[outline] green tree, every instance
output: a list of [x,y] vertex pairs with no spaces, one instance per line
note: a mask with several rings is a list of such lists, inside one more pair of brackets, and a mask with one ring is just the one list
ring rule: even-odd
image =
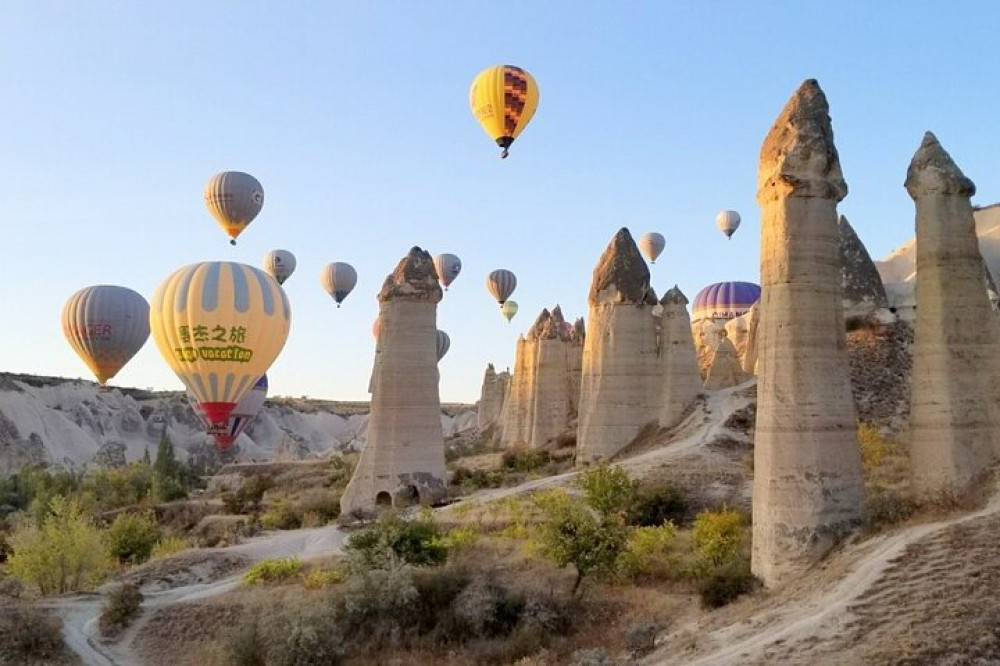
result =
[[110,554],[122,563],[138,564],[147,560],[160,537],[160,529],[151,510],[141,513],[120,513],[106,532],[105,537]]
[[602,463],[598,466],[585,471],[579,476],[578,485],[584,492],[587,504],[604,515],[628,512],[635,500],[637,484],[630,478],[625,470],[619,466],[612,466],[606,463]]
[[61,594],[72,591],[91,590],[105,578],[111,568],[111,561],[100,532],[92,518],[85,514],[78,499],[56,495],[49,501],[47,513],[40,526],[27,520],[16,528],[10,539],[11,553],[7,563],[9,574],[25,583],[35,585],[43,595]]

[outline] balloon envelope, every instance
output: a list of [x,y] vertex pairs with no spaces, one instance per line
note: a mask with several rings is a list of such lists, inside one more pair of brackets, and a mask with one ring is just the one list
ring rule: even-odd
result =
[[665,239],[661,234],[654,232],[649,232],[642,235],[639,239],[638,244],[639,248],[651,263],[655,263],[656,260],[662,252],[665,246]]
[[501,314],[509,323],[514,316],[515,316],[518,310],[518,304],[512,300],[507,300],[501,307]]
[[95,375],[102,386],[117,373],[139,350],[149,337],[149,306],[143,296],[128,288],[110,285],[96,285],[79,290],[68,299],[62,311],[62,326],[64,334],[72,347]]
[[205,428],[212,434],[217,446],[220,451],[226,451],[253,420],[265,403],[268,389],[268,382],[265,374],[253,386],[233,409],[224,428],[212,425],[208,419],[196,398],[188,391],[188,399],[193,409]]
[[354,268],[349,264],[341,262],[335,262],[329,264],[322,269],[320,276],[321,285],[334,299],[338,307],[354,288],[357,282],[357,274]]
[[268,252],[265,256],[263,262],[263,267],[265,271],[277,280],[279,284],[283,284],[291,275],[294,271],[296,266],[296,260],[294,255],[290,251],[278,249]]
[[443,288],[447,289],[460,273],[462,267],[461,260],[456,255],[445,253],[437,255],[433,258],[435,269],[438,275],[439,281]]
[[284,346],[290,327],[290,305],[283,290],[274,279],[259,269],[235,262],[202,262],[183,267],[169,276],[157,289],[150,308],[150,323],[154,339],[163,357],[200,404],[211,424],[225,424],[235,406],[269,368]]
[[716,226],[721,231],[729,238],[733,235],[740,225],[741,221],[740,215],[736,211],[728,210],[723,210],[716,215]]
[[440,361],[450,348],[450,338],[444,331],[438,330],[436,332],[436,346],[437,360]]
[[733,281],[716,283],[708,286],[701,290],[694,298],[692,309],[692,321],[697,321],[702,319],[721,320],[726,321],[745,314],[760,297],[761,289],[758,285],[753,283]]
[[509,147],[531,120],[537,108],[539,97],[538,87],[533,77],[527,71],[513,65],[498,65],[484,70],[477,75],[470,88],[470,106],[473,114],[486,132],[502,149],[501,157],[506,157]]
[[251,175],[236,171],[225,171],[217,174],[210,178],[204,190],[204,200],[209,211],[233,242],[256,217],[262,208],[264,198],[263,189],[259,181]]
[[506,300],[510,297],[516,288],[517,284],[516,276],[510,271],[506,269],[498,269],[491,272],[487,278],[487,287],[489,291],[498,302],[502,306]]

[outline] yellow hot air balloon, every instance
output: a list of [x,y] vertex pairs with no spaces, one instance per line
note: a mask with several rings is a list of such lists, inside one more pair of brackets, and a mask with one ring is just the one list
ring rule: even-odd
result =
[[284,346],[290,328],[290,306],[284,291],[272,277],[257,268],[235,262],[201,262],[184,267],[171,274],[158,288],[150,305],[150,326],[156,344],[164,358],[200,405],[212,425],[224,428],[234,407],[267,371]]
[[518,304],[512,300],[507,300],[501,307],[501,314],[507,320],[508,324],[518,311]]
[[507,65],[499,65],[485,69],[479,73],[472,83],[470,91],[470,104],[472,112],[490,137],[502,148],[501,158],[506,158],[511,144],[520,134],[533,117],[539,101],[539,89],[534,79],[527,71],[515,66]]

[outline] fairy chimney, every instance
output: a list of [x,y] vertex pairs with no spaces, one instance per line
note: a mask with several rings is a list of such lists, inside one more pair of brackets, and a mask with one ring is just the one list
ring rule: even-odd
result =
[[760,322],[757,330],[758,396],[754,461],[752,571],[770,587],[796,576],[824,556],[844,536],[863,522],[864,490],[853,400],[848,371],[838,240],[837,204],[847,192],[834,142],[827,101],[816,80],[806,80],[790,99],[763,142],[760,159],[758,201],[762,209]]
[[497,423],[501,415],[510,377],[509,373],[503,372],[497,373],[492,363],[487,366],[483,381],[477,415],[478,427],[483,430]]
[[660,404],[658,419],[661,426],[668,427],[675,425],[686,412],[701,392],[702,384],[687,306],[688,300],[676,285],[667,291],[659,302],[663,309],[659,322],[660,384]]
[[746,380],[737,350],[733,343],[728,337],[727,333],[725,329],[719,332],[720,340],[714,351],[704,386],[708,390],[717,390],[736,386]]
[[446,497],[446,477],[436,350],[436,308],[442,294],[430,254],[415,246],[386,279],[379,294],[379,331],[372,385],[372,396],[366,443],[354,473],[341,499],[341,513],[372,510],[382,506],[402,507],[417,503],[429,505]]

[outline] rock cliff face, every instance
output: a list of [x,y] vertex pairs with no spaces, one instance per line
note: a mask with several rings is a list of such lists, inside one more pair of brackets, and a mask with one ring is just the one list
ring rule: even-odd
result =
[[841,215],[838,223],[843,305],[848,328],[853,328],[852,321],[864,322],[876,317],[882,320],[887,320],[887,299],[880,275],[866,248],[846,218]]
[[484,377],[478,409],[478,429],[484,430],[499,422],[502,413],[510,379],[510,374],[504,371],[497,373],[491,362],[487,367]]
[[658,417],[661,426],[670,427],[677,423],[701,392],[701,378],[698,368],[689,314],[687,308],[688,300],[676,285],[665,293],[660,303],[663,309],[660,319],[657,323],[659,342],[660,387],[659,392],[660,407]]
[[746,379],[739,356],[735,347],[723,330],[720,336],[720,341],[715,350],[704,386],[708,390],[717,390],[736,386]]
[[760,323],[758,329],[758,398],[754,463],[752,570],[770,587],[794,577],[828,552],[842,536],[859,525],[863,518],[864,488],[847,362],[836,205],[847,193],[834,142],[826,98],[816,82],[809,79],[793,95],[768,134],[761,149],[758,200],[762,210]]
[[436,350],[436,308],[442,294],[431,256],[415,246],[386,280],[379,294],[379,332],[372,381],[372,398],[366,445],[341,501],[341,512],[370,511],[379,506],[403,506],[435,503],[446,496],[446,477]]
[[982,265],[971,204],[975,186],[961,171],[932,134],[927,132],[907,171],[906,188],[916,205],[916,285],[917,309],[914,340],[911,410],[911,463],[913,487],[917,493],[932,493],[943,488],[965,488],[996,459],[997,385],[998,323],[983,287]]
[[515,361],[515,370],[502,420],[501,445],[507,447],[541,448],[571,430],[576,418],[583,341],[578,338],[582,330],[568,324],[564,318],[560,307],[556,306],[552,311],[543,310],[525,337],[519,338]]

